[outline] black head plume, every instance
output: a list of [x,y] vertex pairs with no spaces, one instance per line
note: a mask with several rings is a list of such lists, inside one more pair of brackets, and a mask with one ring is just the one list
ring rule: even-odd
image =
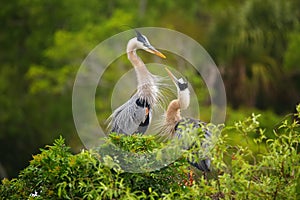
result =
[[188,83],[186,82],[182,82],[182,83],[178,81],[178,83],[177,83],[180,90],[181,91],[182,91],[188,88]]
[[136,33],[137,37],[137,38],[142,37],[143,37],[141,33],[135,29],[134,29]]
[[140,32],[135,29],[135,31],[137,35],[137,40],[142,43],[145,44],[143,45],[147,47],[151,45],[149,43],[148,40],[144,37],[146,36],[143,36]]

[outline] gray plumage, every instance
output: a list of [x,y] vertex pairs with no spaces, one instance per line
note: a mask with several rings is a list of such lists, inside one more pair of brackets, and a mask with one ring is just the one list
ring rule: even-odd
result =
[[[204,133],[205,140],[208,141],[211,139],[212,135],[210,131],[205,128],[205,123],[199,120],[191,118],[182,118],[178,123],[175,128],[175,132],[174,137],[178,138],[178,139],[182,138],[182,127],[191,127],[197,129],[201,128],[203,133]],[[207,143],[202,143],[201,147],[203,151],[198,152],[194,152],[194,153],[200,160],[197,161],[193,160],[188,160],[189,163],[200,170],[206,172],[210,171],[210,167],[211,161],[206,155],[208,153],[209,147]],[[197,144],[193,143],[190,147],[186,147],[185,149],[188,149]]]
[[[141,97],[136,93],[125,103],[119,107],[114,111],[112,115],[111,132],[114,132],[121,133],[129,135],[135,133],[145,133],[151,121],[152,113],[152,109],[145,106],[145,107],[140,106],[136,103]],[[149,110],[148,116],[147,113],[147,109]]]

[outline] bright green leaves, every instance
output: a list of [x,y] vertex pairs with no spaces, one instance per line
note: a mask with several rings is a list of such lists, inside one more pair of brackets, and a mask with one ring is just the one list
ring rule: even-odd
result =
[[[209,154],[212,161],[212,172],[208,173],[208,179],[204,179],[201,173],[188,165],[187,160],[190,153],[194,152],[199,147],[193,147],[185,152],[177,161],[157,171],[140,173],[130,173],[122,171],[122,163],[117,156],[100,157],[94,150],[84,151],[76,155],[70,153],[70,148],[66,146],[62,138],[57,139],[54,144],[41,150],[40,154],[34,156],[29,166],[22,171],[17,179],[8,180],[4,179],[0,188],[2,198],[9,199],[77,199],[193,199],[214,199],[218,198],[233,199],[297,199],[299,195],[300,160],[299,151],[299,122],[295,120],[284,120],[274,131],[275,137],[271,139],[265,136],[265,132],[260,127],[258,120],[259,115],[253,115],[236,123],[234,127],[225,127],[217,139],[214,147]],[[135,153],[155,152],[156,148],[162,148],[165,144],[157,143],[154,136],[137,135],[129,136],[113,134],[107,139],[106,144],[118,146],[124,150],[131,151]],[[259,146],[264,146],[265,150],[257,153],[247,146],[239,144],[233,145],[229,143],[230,139],[226,133],[234,130],[236,135],[240,135],[249,141],[253,140],[252,134],[259,133],[253,143]],[[214,135],[218,135],[221,130],[219,126],[210,125],[206,126]],[[188,174],[192,168],[194,172],[192,186],[187,185],[189,179]],[[300,110],[298,105],[298,113],[294,116],[299,116]],[[187,128],[183,134],[190,133]],[[164,155],[153,157],[158,158]]]

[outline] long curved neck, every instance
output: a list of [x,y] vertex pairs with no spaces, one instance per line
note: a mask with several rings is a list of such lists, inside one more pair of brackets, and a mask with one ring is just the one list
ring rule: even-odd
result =
[[176,100],[172,100],[169,105],[167,109],[166,116],[166,123],[170,124],[174,124],[174,125],[181,120],[180,107],[180,103],[178,99],[174,99]]
[[143,62],[140,58],[136,53],[137,48],[138,49],[137,45],[138,41],[135,37],[128,42],[127,47],[127,52],[128,58],[134,67],[137,77],[137,84],[138,82],[137,91],[137,95],[141,98],[145,100],[151,105],[155,104],[157,100],[158,90],[157,86],[156,86],[154,77],[148,70]]
[[136,38],[130,39],[127,45],[127,52],[128,58],[134,67],[137,76],[138,86],[138,87],[147,84],[153,84],[153,75],[149,72],[144,63],[136,53],[137,47],[137,42],[138,42]]

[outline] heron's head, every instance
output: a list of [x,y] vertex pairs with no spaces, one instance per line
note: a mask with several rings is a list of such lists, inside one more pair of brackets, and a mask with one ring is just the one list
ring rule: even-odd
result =
[[166,56],[153,47],[150,43],[146,36],[142,35],[141,33],[136,30],[135,29],[137,36],[137,47],[138,49],[142,49],[148,52],[156,55],[162,58],[166,58]]
[[189,106],[190,100],[190,92],[188,88],[188,82],[182,78],[177,79],[171,72],[171,71],[166,68],[165,68],[168,73],[169,76],[175,85],[177,89],[178,97],[177,97],[179,101],[180,105],[180,107],[182,110],[187,108]]

